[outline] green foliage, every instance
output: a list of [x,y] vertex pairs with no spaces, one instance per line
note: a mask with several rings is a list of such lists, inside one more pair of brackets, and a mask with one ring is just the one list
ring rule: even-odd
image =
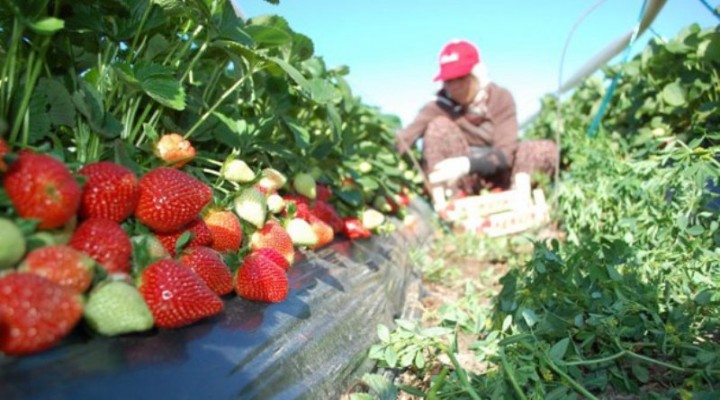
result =
[[[440,327],[476,334],[479,338],[472,346],[478,361],[488,363],[487,372],[477,375],[455,370],[458,376],[466,374],[471,390],[459,380],[446,379],[447,371],[425,369],[418,374],[431,374],[444,384],[426,391],[437,398],[560,399],[609,397],[658,398],[717,398],[720,381],[720,345],[717,340],[720,327],[720,225],[718,218],[720,199],[720,122],[718,110],[720,95],[720,31],[717,27],[705,29],[692,25],[666,44],[655,39],[644,52],[627,64],[605,68],[606,80],[594,77],[584,81],[566,101],[545,97],[540,115],[526,133],[532,137],[561,138],[564,170],[555,192],[555,214],[566,233],[567,241],[535,242],[532,257],[516,264],[501,280],[502,289],[493,301],[493,310],[484,314],[474,296],[445,306],[437,317]],[[619,73],[619,82],[599,135],[590,139],[586,132],[603,96],[606,82]],[[403,327],[388,335],[391,343],[416,343]],[[425,350],[427,354],[456,351],[445,341]]]
[[[322,58],[314,54],[313,40],[293,30],[282,16],[269,15],[245,20],[238,18],[230,1],[122,0],[51,1],[6,1],[0,8],[0,77],[0,120],[9,123],[4,138],[12,148],[45,148],[69,162],[84,163],[130,156],[138,173],[160,164],[152,152],[154,144],[163,133],[180,133],[191,142],[201,156],[191,173],[208,182],[216,179],[205,171],[232,153],[258,168],[271,166],[290,176],[300,171],[319,170],[318,180],[346,193],[339,198],[341,211],[349,215],[378,194],[397,194],[403,186],[416,189],[418,183],[405,178],[398,167],[408,168],[393,149],[394,132],[399,126],[398,118],[384,115],[354,95],[344,78],[349,72],[348,67],[328,68]],[[352,168],[364,160],[376,166],[371,172],[359,177]],[[353,188],[339,187],[344,178],[353,180]],[[216,182],[232,193],[234,186]],[[132,153],[117,154],[118,149],[132,149]]]

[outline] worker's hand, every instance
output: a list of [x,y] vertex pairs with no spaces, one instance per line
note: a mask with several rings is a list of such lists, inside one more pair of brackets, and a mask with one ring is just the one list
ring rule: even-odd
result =
[[455,157],[446,159],[437,163],[429,174],[428,178],[430,183],[433,184],[455,180],[468,174],[470,170],[470,162],[468,157]]

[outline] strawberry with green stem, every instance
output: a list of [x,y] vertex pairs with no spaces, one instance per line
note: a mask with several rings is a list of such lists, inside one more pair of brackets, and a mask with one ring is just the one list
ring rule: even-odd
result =
[[61,162],[49,155],[39,154],[26,150],[20,152],[17,159],[10,165],[4,177],[4,188],[17,212],[22,218],[31,219],[38,219],[38,229],[52,229],[60,227],[69,221],[76,213],[80,205],[81,197],[81,188],[67,167]]
[[252,234],[250,240],[250,246],[253,251],[262,248],[270,248],[277,251],[292,265],[294,261],[295,250],[290,236],[283,226],[276,220],[269,220],[263,227]]
[[165,233],[157,233],[155,234],[158,239],[171,256],[175,257],[177,249],[178,241],[184,233],[188,232],[190,234],[190,238],[188,242],[182,244],[182,247],[188,248],[196,246],[210,246],[213,242],[213,234],[202,218],[197,217],[181,228],[173,232]]
[[232,211],[219,209],[209,209],[203,216],[206,225],[211,232],[212,240],[211,247],[220,252],[237,252],[243,240],[243,233],[242,228],[237,216]]

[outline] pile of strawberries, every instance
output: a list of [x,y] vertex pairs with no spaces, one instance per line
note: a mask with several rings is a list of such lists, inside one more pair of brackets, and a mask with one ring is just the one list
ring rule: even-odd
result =
[[[268,167],[256,175],[241,159],[226,160],[218,176],[235,184],[238,190],[230,202],[217,202],[214,188],[179,168],[195,155],[192,147],[168,134],[157,145],[156,152],[167,164],[150,169],[139,177],[127,167],[106,160],[81,166],[75,173],[55,157],[22,149],[13,155],[0,139],[0,172],[8,206],[0,220],[0,351],[9,355],[31,354],[55,346],[82,321],[101,335],[116,335],[158,328],[177,328],[223,312],[223,297],[236,295],[251,301],[281,302],[289,295],[287,270],[294,264],[296,248],[314,249],[330,243],[339,233],[351,239],[368,237],[383,219],[367,222],[357,218],[341,217],[330,201],[332,189],[316,183],[310,174],[297,173],[291,183],[280,172]],[[161,146],[169,138],[183,146],[181,154]]]

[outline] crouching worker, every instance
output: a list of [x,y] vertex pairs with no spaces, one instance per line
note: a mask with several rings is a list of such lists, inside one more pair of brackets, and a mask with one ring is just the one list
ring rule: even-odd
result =
[[463,40],[449,42],[441,51],[439,59],[440,71],[434,81],[442,81],[442,89],[437,92],[434,100],[426,104],[411,123],[399,132],[396,137],[398,151],[403,153],[418,140],[422,138],[423,169],[432,185],[443,184],[457,195],[478,193],[482,189],[509,189],[513,175],[520,172],[542,172],[552,175],[557,162],[557,146],[550,140],[520,141],[518,137],[518,125],[514,98],[508,90],[488,80],[485,64],[480,62],[479,52],[473,44]]

